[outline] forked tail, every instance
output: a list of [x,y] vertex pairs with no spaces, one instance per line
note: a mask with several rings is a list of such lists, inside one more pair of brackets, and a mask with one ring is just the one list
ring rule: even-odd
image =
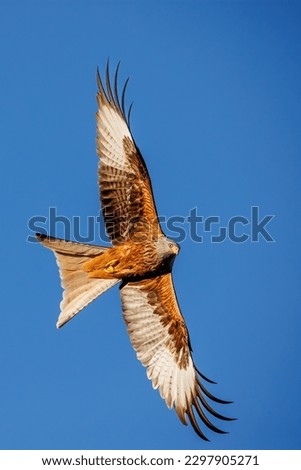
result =
[[84,271],[82,267],[84,263],[107,250],[107,247],[96,246],[67,241],[57,238],[50,237],[42,234],[35,234],[40,243],[54,252],[58,264],[63,292],[63,296],[60,305],[60,313],[57,324],[57,328],[61,327],[71,319],[86,306],[111,287],[120,281],[116,279],[99,279],[89,277],[88,273]]

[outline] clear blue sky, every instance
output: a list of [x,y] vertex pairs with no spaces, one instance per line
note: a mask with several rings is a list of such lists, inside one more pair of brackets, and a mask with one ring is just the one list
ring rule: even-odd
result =
[[[295,1],[54,1],[0,1],[0,109],[0,142],[2,166],[1,203],[2,290],[0,340],[1,374],[0,401],[0,447],[9,449],[301,449],[300,310],[300,212],[301,6]],[[222,437],[208,431],[209,445],[200,440],[189,427],[184,427],[152,387],[131,346],[122,317],[118,288],[102,296],[60,331],[55,329],[61,294],[56,264],[51,252],[25,240],[31,233],[26,223],[34,215],[47,216],[50,206],[67,217],[80,216],[84,234],[87,216],[96,215],[99,209],[95,154],[96,66],[103,70],[108,55],[113,66],[121,59],[121,80],[130,75],[128,102],[134,100],[131,129],[148,165],[160,215],[187,217],[193,207],[204,217],[221,216],[221,226],[236,214],[249,219],[252,206],[259,206],[260,216],[276,215],[267,227],[275,242],[270,244],[260,236],[259,242],[234,243],[230,240],[211,244],[209,233],[204,234],[204,243],[197,243],[187,236],[175,264],[174,277],[181,308],[189,328],[196,363],[201,371],[219,383],[209,389],[222,398],[235,400],[233,405],[219,410],[239,419],[223,426],[230,434]],[[237,225],[237,233],[250,233],[250,226]]]

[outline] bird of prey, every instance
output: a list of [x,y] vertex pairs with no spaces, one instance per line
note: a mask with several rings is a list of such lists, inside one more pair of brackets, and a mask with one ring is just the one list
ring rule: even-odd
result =
[[151,182],[145,162],[133,138],[129,122],[131,108],[126,113],[125,98],[127,79],[120,98],[118,91],[118,63],[112,86],[107,63],[105,86],[97,69],[98,90],[97,95],[98,110],[96,114],[97,128],[97,152],[99,159],[98,174],[102,212],[107,233],[112,243],[111,247],[96,246],[55,238],[41,234],[36,235],[40,243],[54,252],[59,269],[63,293],[57,327],[60,328],[91,302],[114,285],[119,284],[123,315],[129,336],[138,358],[145,367],[154,389],[158,389],[168,408],[174,408],[182,423],[187,425],[187,416],[197,435],[208,441],[199,424],[199,420],[212,431],[224,433],[209,420],[207,413],[220,420],[231,420],[219,413],[208,403],[208,399],[214,402],[225,404],[230,402],[216,398],[204,386],[204,381],[214,383],[203,375],[194,364],[188,331],[179,307],[173,284],[172,267],[180,248],[176,242],[166,237],[161,229],[154,200]]

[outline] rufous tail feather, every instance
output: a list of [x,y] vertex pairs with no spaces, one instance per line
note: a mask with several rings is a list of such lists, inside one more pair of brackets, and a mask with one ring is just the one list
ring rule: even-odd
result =
[[39,242],[44,246],[52,250],[55,254],[60,273],[61,283],[63,290],[63,296],[60,305],[60,314],[57,323],[57,328],[61,327],[71,319],[86,306],[107,290],[119,282],[118,279],[101,279],[89,277],[88,273],[83,270],[84,263],[107,250],[107,247],[96,246],[69,241],[44,235],[38,233],[36,236]]

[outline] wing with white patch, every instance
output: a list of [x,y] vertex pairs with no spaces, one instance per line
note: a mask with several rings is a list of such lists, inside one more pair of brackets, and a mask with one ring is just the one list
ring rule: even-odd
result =
[[125,93],[127,80],[124,86],[120,103],[117,84],[118,76],[118,67],[117,67],[114,80],[114,92],[111,87],[108,67],[107,65],[106,76],[106,91],[98,72],[97,77],[99,90],[97,94],[98,110],[96,115],[97,125],[97,151],[99,158],[99,178],[101,205],[107,233],[113,244],[118,244],[128,240],[134,236],[141,241],[146,237],[162,234],[158,219],[151,184],[147,168],[140,152],[135,143],[129,128],[129,113],[126,117],[125,104]]
[[124,317],[132,344],[137,353],[137,357],[147,369],[147,376],[152,382],[154,389],[158,388],[162,398],[166,401],[168,408],[174,407],[183,424],[187,424],[186,414],[196,432],[202,439],[208,440],[199,427],[193,409],[197,412],[198,416],[208,428],[219,433],[224,433],[210,422],[205,414],[204,409],[216,418],[224,420],[231,420],[216,412],[206,401],[205,396],[218,403],[231,403],[218,399],[210,394],[204,386],[201,379],[211,382],[196,369],[192,358],[188,332],[179,308],[174,289],[171,274],[160,276],[135,282],[130,282],[121,287],[121,295]]

